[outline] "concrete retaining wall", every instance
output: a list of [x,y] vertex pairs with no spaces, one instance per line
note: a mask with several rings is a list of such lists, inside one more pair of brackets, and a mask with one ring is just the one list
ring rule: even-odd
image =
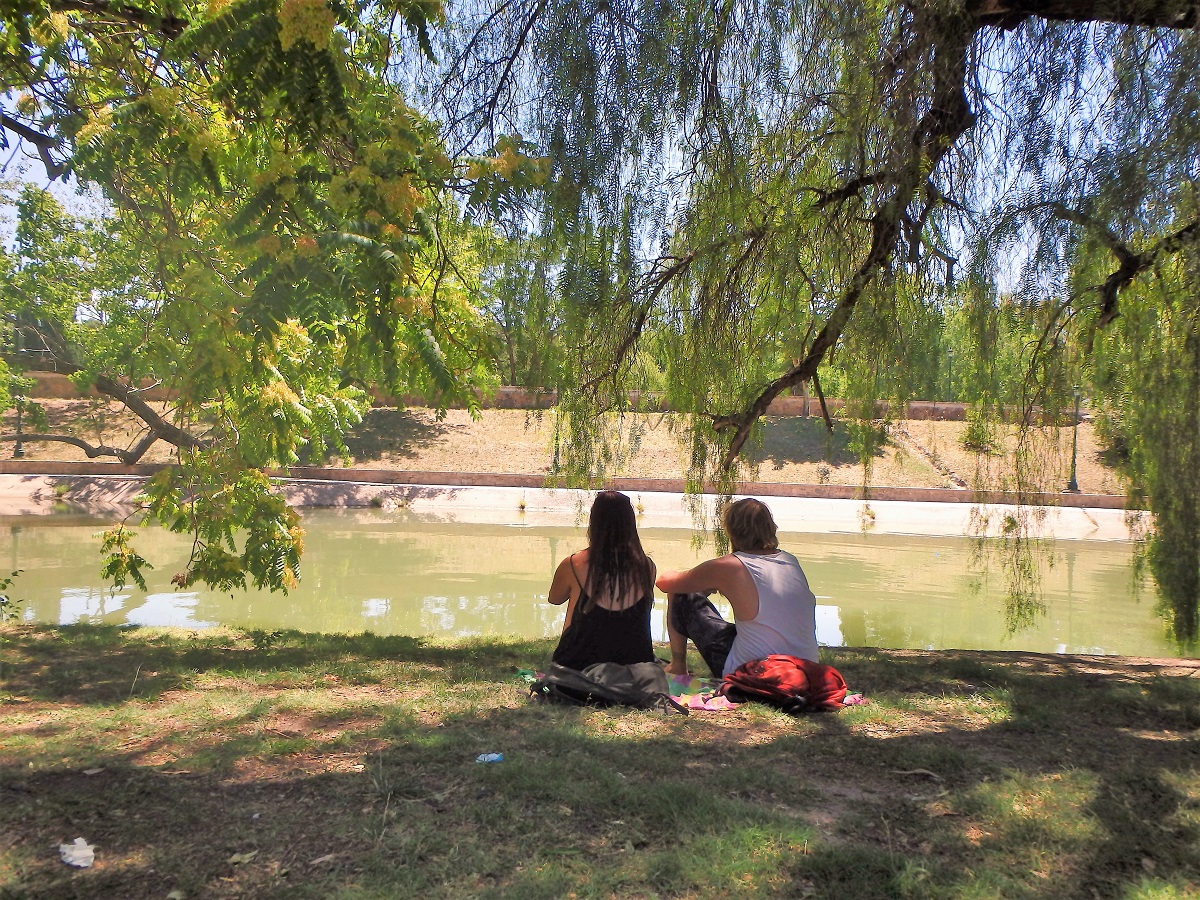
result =
[[[736,494],[766,497],[794,497],[820,499],[922,502],[926,503],[993,504],[1122,510],[1127,507],[1123,496],[1062,493],[1033,493],[1021,495],[1010,492],[977,493],[969,490],[872,486],[864,490],[861,486],[762,482],[739,483]],[[421,485],[455,487],[496,487],[538,489],[554,486],[544,476],[515,474],[436,472],[359,468],[294,467],[286,472],[278,471],[271,474],[292,479],[321,482],[384,485]],[[118,464],[80,461],[48,461],[0,459],[0,475],[34,476],[149,477],[166,466],[160,465],[123,466]],[[602,486],[624,492],[685,493],[687,484],[681,479],[611,478]]]

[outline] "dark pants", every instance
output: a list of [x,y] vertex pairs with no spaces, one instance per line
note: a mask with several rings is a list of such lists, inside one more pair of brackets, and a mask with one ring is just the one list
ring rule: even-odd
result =
[[670,595],[671,616],[670,625],[676,631],[692,641],[715,677],[721,678],[726,660],[736,635],[736,626],[725,620],[706,595],[698,593]]

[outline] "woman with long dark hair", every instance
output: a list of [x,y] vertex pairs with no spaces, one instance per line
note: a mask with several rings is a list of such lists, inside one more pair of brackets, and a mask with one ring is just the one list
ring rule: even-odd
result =
[[656,571],[653,561],[645,554],[637,533],[635,513],[628,496],[615,491],[603,491],[596,496],[589,517],[588,548],[568,556],[558,566],[548,593],[548,602],[557,605],[568,603],[563,632],[553,657],[555,663],[578,670],[598,662],[612,662],[628,665],[655,660],[650,633],[650,619]]

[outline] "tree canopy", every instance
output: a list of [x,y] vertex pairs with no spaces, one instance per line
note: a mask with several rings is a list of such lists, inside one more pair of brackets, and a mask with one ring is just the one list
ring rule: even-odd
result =
[[[49,176],[99,185],[112,213],[101,224],[76,221],[42,192],[26,190],[18,200],[17,246],[5,258],[5,321],[19,341],[49,352],[56,368],[128,404],[146,422],[146,440],[117,456],[131,463],[156,439],[177,446],[182,469],[154,483],[152,510],[166,525],[198,535],[184,581],[285,587],[295,579],[300,542],[293,515],[269,499],[261,470],[323,456],[360,417],[370,388],[427,395],[433,405],[475,401],[475,389],[492,380],[483,351],[490,339],[476,302],[473,226],[464,219],[460,195],[482,208],[525,190],[538,179],[539,166],[501,139],[501,155],[451,162],[433,124],[408,104],[386,75],[398,54],[429,52],[428,30],[442,15],[436,3],[331,5],[319,0],[120,4],[52,0],[6,5],[0,21],[0,85],[12,102],[0,115],[6,141],[36,148]],[[171,416],[158,415],[139,395],[148,381],[168,387],[178,406]]]
[[1129,448],[1127,472],[1158,518],[1150,556],[1178,637],[1195,638],[1200,565],[1193,463],[1198,444],[1194,367],[1198,176],[1200,172],[1200,6],[1193,2],[998,2],[855,0],[790,4],[768,2],[670,3],[611,0],[564,3],[511,0],[452,16],[437,100],[454,142],[466,147],[492,129],[520,130],[547,151],[553,169],[538,227],[560,256],[555,284],[563,313],[567,432],[580,447],[597,442],[596,411],[621,409],[648,342],[653,345],[673,404],[696,414],[695,473],[729,483],[742,449],[771,400],[837,366],[861,398],[902,395],[933,354],[955,349],[931,337],[949,307],[963,309],[977,356],[972,375],[987,380],[999,321],[1015,309],[1030,337],[1022,350],[1021,401],[1028,408],[1062,409],[1079,383]]

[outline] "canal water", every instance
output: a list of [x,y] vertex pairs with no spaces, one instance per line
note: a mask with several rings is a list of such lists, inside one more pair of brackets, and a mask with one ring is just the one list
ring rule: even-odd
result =
[[[399,510],[308,510],[304,516],[307,537],[301,588],[289,594],[174,590],[169,579],[183,567],[190,542],[155,527],[139,528],[138,547],[155,564],[145,593],[133,587],[114,592],[99,579],[99,542],[95,535],[106,523],[75,516],[27,516],[0,518],[0,568],[25,570],[10,591],[24,621],[64,624],[83,622],[204,628],[220,624],[250,629],[450,636],[486,635],[549,636],[561,630],[563,609],[544,602],[556,562],[587,544],[584,529],[447,523]],[[818,599],[818,638],[823,644],[921,649],[1005,649],[1047,652],[1177,656],[1156,613],[1153,586],[1137,587],[1131,569],[1133,550],[1129,543],[1060,541],[1039,556],[1042,613],[1029,625],[1012,632],[1005,613],[1008,584],[1000,554],[981,554],[971,540],[860,534],[781,534],[781,545],[798,556]],[[661,570],[689,567],[712,553],[693,547],[690,531],[643,528],[643,543]],[[665,600],[659,597],[653,622],[659,639],[665,640],[662,617]]]

